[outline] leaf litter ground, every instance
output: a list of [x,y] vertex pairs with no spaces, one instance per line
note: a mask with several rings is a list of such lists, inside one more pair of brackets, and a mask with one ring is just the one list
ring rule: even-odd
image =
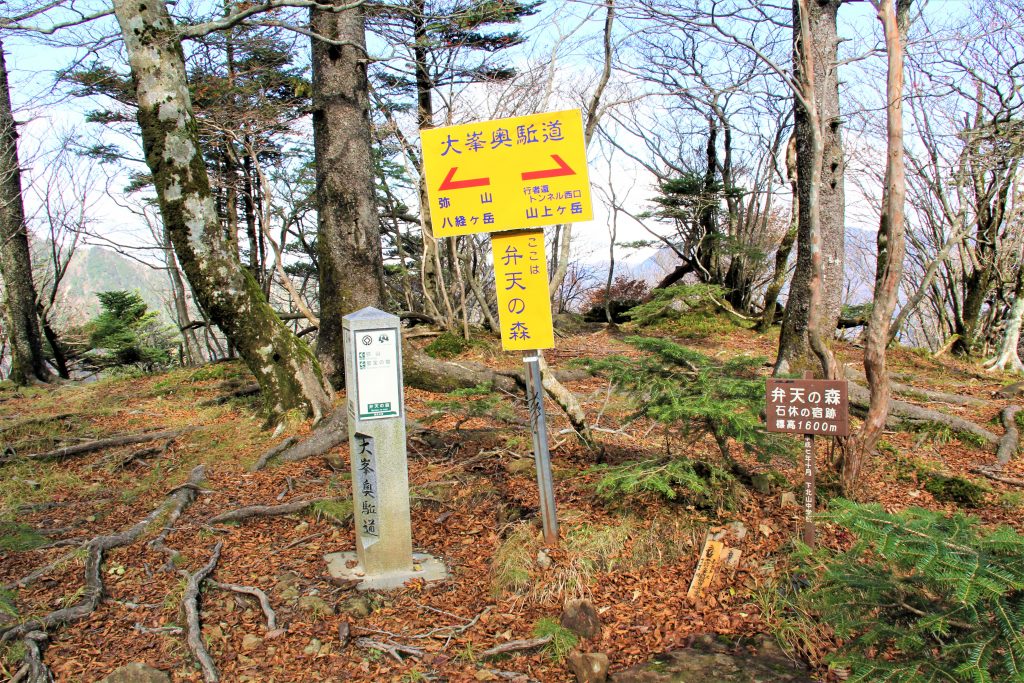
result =
[[[76,544],[130,526],[147,515],[198,464],[208,465],[203,490],[165,541],[182,554],[170,569],[165,555],[143,541],[110,552],[103,567],[106,597],[91,617],[56,630],[44,657],[59,681],[96,681],[123,664],[140,660],[171,673],[175,681],[203,680],[179,630],[184,579],[175,569],[192,572],[206,563],[217,540],[224,543],[214,580],[259,587],[269,595],[280,628],[270,632],[255,600],[206,586],[201,599],[204,639],[225,681],[569,680],[566,666],[541,649],[484,660],[479,653],[508,641],[529,638],[543,617],[558,618],[565,598],[588,597],[597,608],[604,626],[601,637],[580,647],[609,654],[613,671],[679,646],[701,633],[750,634],[764,631],[756,597],[782,573],[800,523],[800,508],[779,505],[780,492],[745,494],[735,511],[706,511],[679,504],[606,505],[595,497],[595,455],[581,448],[555,407],[548,406],[562,544],[537,563],[541,544],[529,434],[521,425],[447,415],[428,421],[439,395],[408,389],[409,418],[429,424],[429,433],[412,436],[409,453],[414,547],[441,556],[452,570],[450,580],[357,599],[350,586],[337,585],[326,576],[323,554],[354,549],[351,518],[314,511],[224,525],[209,525],[212,516],[245,505],[273,505],[309,498],[350,497],[346,446],[322,457],[248,473],[248,466],[279,439],[308,434],[309,424],[294,418],[277,438],[263,428],[257,399],[238,399],[219,405],[205,404],[246,375],[239,365],[220,365],[57,388],[2,389],[0,397],[0,440],[15,453],[0,482],[4,539],[32,530],[62,545],[29,549],[10,543],[0,548],[0,582],[8,584],[61,557],[65,560],[14,597],[18,620],[77,602],[82,592],[83,555]],[[928,433],[886,432],[884,449],[866,468],[866,496],[893,511],[911,505],[954,511],[957,505],[937,500],[922,487],[921,471],[964,474],[995,459],[989,449]],[[641,419],[624,424],[629,408],[599,377],[570,382],[605,446],[608,465],[671,453],[714,460],[718,447],[710,440],[684,441]],[[996,421],[1005,402],[990,399],[1003,383],[953,359],[934,360],[901,349],[893,355],[894,371],[919,386],[971,395],[988,401],[985,407],[936,406],[984,425]],[[117,434],[195,425],[202,428],[177,438],[165,451],[125,462],[138,445],[50,463],[25,463],[16,456]],[[720,576],[700,600],[685,597],[706,531],[740,521],[747,534],[727,541],[744,552],[737,572]],[[604,331],[564,338],[547,356],[554,368],[578,358],[637,353],[614,333]],[[737,329],[727,335],[682,340],[702,352],[773,356],[775,338]],[[984,482],[992,489],[975,513],[987,524],[1007,523],[1019,529],[1022,497],[998,482]],[[424,654],[401,660],[338,638],[347,624],[352,636],[416,647]],[[465,357],[497,366],[514,367],[513,355],[475,345]],[[796,462],[774,462],[770,467],[783,474],[798,492],[800,475]],[[837,547],[849,541],[841,530],[822,528],[821,543]],[[860,350],[841,344],[840,359],[855,363]],[[1024,464],[1014,459],[1004,474],[1024,479]],[[526,414],[518,398],[507,397],[523,423]],[[827,447],[819,448],[819,470],[827,469]],[[17,671],[18,662],[7,661],[0,673]],[[755,471],[769,466],[750,460],[744,463]]]

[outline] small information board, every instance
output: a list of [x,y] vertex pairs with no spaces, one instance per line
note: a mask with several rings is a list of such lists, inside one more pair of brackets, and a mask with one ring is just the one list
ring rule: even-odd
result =
[[399,354],[399,330],[395,328],[367,330],[352,330],[352,347],[355,351],[356,391],[354,410],[360,420],[372,420],[401,416],[402,400],[402,387]]
[[553,324],[544,246],[544,234],[542,230],[493,233],[492,238],[496,292],[497,296],[502,345],[505,350],[526,350],[550,348],[554,346]]
[[766,411],[767,428],[769,432],[807,434],[830,436],[849,436],[848,401],[848,382],[843,380],[783,379],[769,378],[767,382]]
[[593,216],[581,111],[569,110],[421,130],[423,162],[434,235],[443,237],[535,227],[592,220]]

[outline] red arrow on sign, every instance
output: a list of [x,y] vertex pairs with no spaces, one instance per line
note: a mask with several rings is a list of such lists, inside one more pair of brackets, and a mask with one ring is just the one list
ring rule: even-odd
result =
[[521,176],[524,181],[534,180],[574,175],[577,173],[559,156],[552,153],[551,158],[558,164],[558,168],[526,172],[522,173]]
[[453,179],[459,167],[452,167],[438,189],[441,191],[463,189],[486,186],[490,184],[489,177],[470,179],[459,180],[457,181]]

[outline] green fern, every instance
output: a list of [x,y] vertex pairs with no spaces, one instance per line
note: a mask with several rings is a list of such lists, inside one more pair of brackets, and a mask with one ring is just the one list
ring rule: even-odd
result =
[[803,555],[808,576],[816,577],[810,589],[793,598],[801,613],[815,614],[820,622],[828,623],[843,642],[832,663],[851,670],[850,681],[895,681],[913,683],[927,681],[1024,682],[1024,537],[1009,528],[980,529],[976,519],[959,514],[948,517],[932,511],[914,508],[898,514],[887,513],[879,505],[859,505],[840,499],[832,502],[827,518],[851,531],[857,540],[846,553],[823,550]]

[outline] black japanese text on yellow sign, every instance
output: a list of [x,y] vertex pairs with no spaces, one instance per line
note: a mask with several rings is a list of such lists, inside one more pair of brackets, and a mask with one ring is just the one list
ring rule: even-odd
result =
[[568,110],[422,130],[421,135],[425,181],[427,185],[434,236],[443,237],[535,227],[592,220],[593,216],[581,114],[579,110]]
[[542,230],[507,231],[491,235],[502,344],[505,350],[524,350],[553,348],[554,340],[548,279],[544,249],[544,234]]

